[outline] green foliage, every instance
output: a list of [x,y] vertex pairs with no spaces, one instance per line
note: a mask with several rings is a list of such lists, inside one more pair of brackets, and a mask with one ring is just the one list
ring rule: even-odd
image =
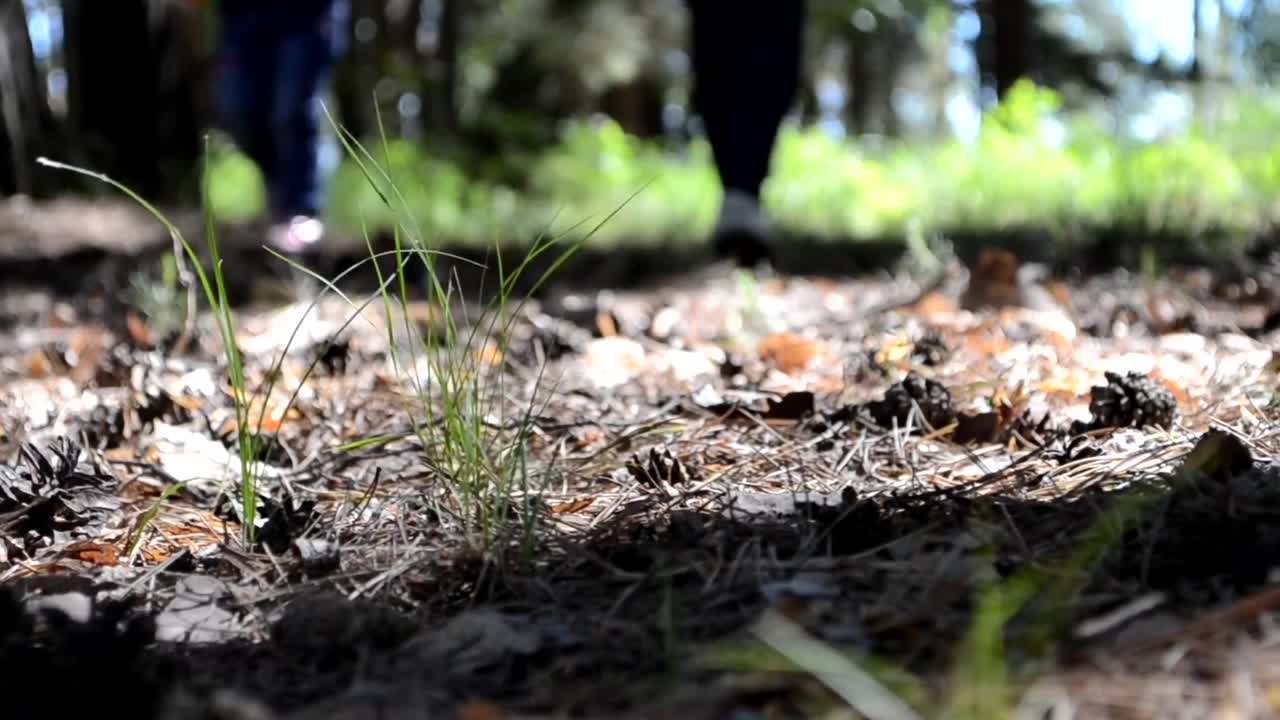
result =
[[207,160],[207,171],[202,174],[203,189],[209,205],[208,209],[219,222],[238,222],[247,221],[265,209],[265,187],[262,174],[254,162],[240,152],[226,139],[220,139],[216,142],[211,142]]
[[910,186],[911,177],[886,163],[869,157],[854,146],[832,139],[817,131],[788,128],[781,132],[774,156],[771,175],[762,191],[762,202],[768,215],[781,226],[824,236],[871,237],[898,232],[918,212],[920,197]]
[[[388,175],[405,181],[401,189],[417,223],[425,233],[446,235],[453,234],[462,229],[464,216],[480,208],[469,207],[471,196],[482,191],[478,184],[469,182],[463,173],[449,160],[428,154],[423,148],[407,141],[389,141],[383,148],[379,162],[385,166]],[[341,165],[332,181],[330,221],[341,227],[358,231],[362,221],[374,227],[392,228],[399,218],[396,213],[383,202],[382,198],[390,194],[390,182],[384,177],[366,177],[357,164],[349,161]]]
[[[222,260],[219,250],[208,192],[213,185],[210,172],[209,147],[206,141],[203,179],[206,238],[210,255],[210,272],[206,272],[198,252],[175,225],[158,209],[127,186],[104,174],[41,157],[37,160],[44,166],[80,174],[111,186],[129,197],[164,226],[172,239],[174,259],[185,254],[195,268],[195,278],[183,278],[184,283],[193,283],[196,277],[212,311],[221,337],[236,414],[241,483],[239,508],[242,525],[242,539],[246,546],[252,546],[255,540],[257,524],[258,483],[261,466],[254,451],[254,438],[261,433],[252,431],[249,424],[250,400],[240,351],[235,339],[235,318],[228,298]],[[260,413],[257,428],[261,430],[262,415]]]
[[[393,226],[392,272],[383,272],[379,256],[365,235],[371,262],[380,281],[380,289],[365,304],[380,298],[387,323],[389,358],[414,396],[404,408],[429,467],[448,492],[443,509],[453,516],[473,547],[493,558],[502,558],[515,544],[527,561],[531,556],[540,519],[538,489],[552,468],[529,466],[527,440],[533,433],[533,418],[541,413],[542,373],[535,378],[527,405],[512,410],[508,404],[513,390],[504,371],[512,329],[526,298],[515,293],[518,282],[533,270],[539,257],[546,255],[549,263],[533,280],[534,293],[598,230],[617,214],[619,207],[583,234],[550,236],[540,233],[513,266],[506,263],[500,248],[494,248],[493,264],[484,266],[496,276],[497,292],[489,302],[473,305],[463,296],[447,270],[437,265],[442,254],[421,222],[424,217],[415,203],[427,197],[419,186],[412,146],[393,144],[380,135],[382,161],[329,118],[355,169],[371,190],[370,204],[380,203]],[[441,324],[427,323],[425,330],[409,319],[406,264],[420,261],[425,269],[430,302],[439,313]]]
[[1114,172],[1116,205],[1112,217],[1155,232],[1187,232],[1194,234],[1213,227],[1247,229],[1257,222],[1257,209],[1247,206],[1248,189],[1234,159],[1206,139],[1193,134],[1174,142],[1133,148],[1123,155]]
[[176,259],[171,252],[162,256],[158,277],[147,269],[139,268],[130,273],[128,295],[129,299],[146,317],[149,325],[161,338],[181,332],[188,314],[187,291],[180,285]]
[[[834,139],[817,128],[785,127],[780,134],[762,200],[770,219],[786,230],[829,237],[878,238],[952,232],[977,233],[1036,226],[1064,238],[1099,226],[1167,236],[1245,236],[1268,230],[1280,216],[1280,100],[1239,96],[1221,98],[1214,123],[1191,127],[1144,144],[1132,141],[1089,115],[1065,113],[1055,92],[1024,81],[985,113],[977,138],[870,148],[854,140]],[[645,188],[592,242],[695,240],[706,236],[714,222],[720,191],[708,144],[698,139],[676,150],[630,136],[609,119],[568,122],[556,143],[542,149],[485,159],[456,147],[389,141],[378,159],[401,184],[407,211],[421,231],[442,241],[487,244],[497,240],[525,243],[541,231],[548,217],[597,218],[635,190]],[[358,234],[363,226],[391,228],[399,217],[379,197],[388,191],[349,160],[339,171],[332,185],[330,219],[339,228]],[[247,160],[228,154],[212,160],[211,201],[219,218],[251,213]]]
[[569,218],[596,218],[616,208],[621,201],[643,186],[644,190],[604,229],[599,239],[644,239],[702,235],[711,230],[720,196],[708,144],[700,141],[691,144],[682,158],[628,135],[612,120],[571,123],[563,133],[562,142],[534,161],[530,174],[530,192],[537,202]]

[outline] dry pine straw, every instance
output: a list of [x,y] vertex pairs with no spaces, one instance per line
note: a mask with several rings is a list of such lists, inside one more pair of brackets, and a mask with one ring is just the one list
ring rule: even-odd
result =
[[[496,566],[462,543],[440,466],[413,439],[335,454],[339,442],[405,428],[405,389],[386,359],[378,314],[350,325],[348,368],[309,379],[294,415],[283,421],[284,469],[266,490],[272,503],[314,501],[316,514],[293,532],[338,544],[342,568],[322,577],[307,577],[288,554],[235,549],[236,525],[216,509],[212,493],[183,492],[166,501],[129,566],[110,570],[157,608],[169,601],[175,558],[209,558],[244,591],[237,601],[248,617],[238,630],[250,639],[266,637],[273,607],[302,590],[323,586],[436,616],[490,601],[564,618],[583,636],[580,650],[603,677],[659,667],[673,636],[683,644],[711,640],[746,626],[766,602],[781,603],[813,632],[835,644],[853,637],[880,656],[929,673],[943,673],[972,616],[974,593],[1010,568],[1060,559],[1099,512],[1132,485],[1167,477],[1205,429],[1225,428],[1248,444],[1259,467],[1270,463],[1277,447],[1265,390],[1275,381],[1267,338],[1223,331],[1241,310],[1170,282],[1142,292],[1098,278],[1068,294],[1064,315],[1012,310],[968,313],[944,297],[895,304],[898,286],[874,280],[838,282],[780,278],[762,283],[755,301],[745,301],[730,276],[660,291],[613,294],[584,329],[528,307],[503,371],[507,425],[493,421],[495,437],[510,437],[509,420],[529,405],[537,375],[528,337],[553,335],[569,349],[540,375],[555,380],[528,441],[542,525],[530,565],[513,547]],[[1082,664],[1035,687],[1040,696],[1157,716],[1165,694],[1246,705],[1265,695],[1267,649],[1255,631],[1269,605],[1194,636],[1169,635],[1145,652],[1125,654],[1124,625],[1073,650]],[[958,410],[1009,409],[1010,424],[997,442],[952,443],[955,427],[928,428],[916,414],[895,430],[845,416],[816,429],[811,419],[733,414],[697,401],[695,391],[707,382],[729,400],[735,390],[812,391],[820,414],[878,398],[907,370],[923,371],[949,389]],[[1078,419],[1104,369],[1135,370],[1160,378],[1180,401],[1175,427],[1098,431],[1075,447],[1059,433],[1013,421],[1025,411],[1059,429]],[[107,455],[132,459],[114,465],[130,507],[118,524],[101,527],[99,541],[118,547],[165,479],[146,427]],[[204,357],[151,364],[150,379],[192,413],[167,412],[166,420],[208,429],[229,413],[224,393],[203,394],[178,382],[216,363],[216,347]],[[1205,332],[1153,335],[1137,323],[1095,336],[1078,330],[1111,305],[1150,306],[1156,299],[1197,308]],[[1134,574],[1102,571],[1075,599],[1076,621],[1113,610],[1142,588]],[[1201,592],[1169,587],[1168,619],[1180,628],[1211,607],[1247,603],[1255,589],[1242,586]],[[261,382],[275,337],[296,312],[245,317],[246,340],[261,339],[249,359],[251,374]],[[5,580],[71,567],[91,575],[105,570],[46,553],[3,570]],[[1115,568],[1133,569],[1128,557],[1172,529],[1150,522],[1125,544]],[[14,380],[9,392],[57,395],[62,379],[51,377]],[[713,369],[740,362],[738,377],[681,374],[694,355]],[[912,350],[932,333],[948,351],[926,368]],[[825,590],[769,595],[760,588],[810,577]],[[318,339],[346,310],[327,303],[307,328]],[[73,433],[84,419],[65,407],[47,427]],[[781,519],[750,516],[744,506],[789,507]],[[1179,642],[1191,642],[1177,660],[1153,665],[1153,658]],[[296,381],[305,356],[285,364],[284,386]],[[602,386],[600,377],[621,367],[625,377]],[[652,331],[659,317],[675,323],[659,337]],[[1062,318],[1074,322],[1075,335],[1063,335]],[[603,326],[620,336],[592,339]]]

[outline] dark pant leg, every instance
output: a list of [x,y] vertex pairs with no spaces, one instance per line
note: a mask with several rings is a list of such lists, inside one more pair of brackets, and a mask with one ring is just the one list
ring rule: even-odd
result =
[[792,106],[799,86],[805,5],[801,0],[688,0],[692,15],[692,50],[695,108],[702,118],[723,186],[758,196],[760,187],[768,172],[773,146],[782,119]]
[[267,177],[271,175],[274,155],[271,133],[265,120],[271,108],[272,39],[258,24],[254,12],[223,13],[220,19],[220,31],[215,94],[219,123],[243,152],[255,162]]
[[267,118],[274,149],[273,210],[281,220],[296,215],[318,215],[322,204],[323,189],[318,164],[321,114],[320,101],[340,48],[334,24],[340,3],[331,3],[332,9],[321,16],[302,14],[281,21],[275,50],[274,79],[271,106]]

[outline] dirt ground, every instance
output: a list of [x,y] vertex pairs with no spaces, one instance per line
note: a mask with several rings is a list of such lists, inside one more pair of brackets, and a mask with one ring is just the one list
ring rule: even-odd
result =
[[[468,507],[459,463],[440,442],[438,348],[389,350],[388,331],[444,327],[441,307],[420,298],[390,311],[364,287],[315,299],[319,285],[258,258],[231,257],[227,271],[247,289],[235,321],[255,418],[262,418],[256,541],[246,545],[236,411],[214,317],[202,312],[185,342],[160,322],[175,296],[145,296],[127,282],[154,257],[111,246],[78,255],[74,245],[38,267],[11,251],[0,296],[0,688],[7,717],[82,717],[119,711],[134,717],[308,718],[1268,717],[1280,712],[1275,636],[1280,548],[1276,328],[1280,326],[1279,267],[1263,259],[1245,272],[1172,267],[1151,278],[1121,269],[1084,275],[1048,272],[993,251],[930,276],[896,259],[851,275],[745,273],[720,264],[676,265],[663,255],[593,273],[581,262],[511,313],[510,335],[483,332],[458,350],[493,400],[469,427],[490,454],[526,450],[492,516]],[[483,317],[469,304],[458,325]]]

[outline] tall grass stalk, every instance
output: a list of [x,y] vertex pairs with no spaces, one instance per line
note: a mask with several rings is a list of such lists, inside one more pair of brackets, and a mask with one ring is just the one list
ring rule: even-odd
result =
[[221,257],[208,200],[208,139],[206,135],[205,146],[203,208],[213,279],[211,283],[196,250],[177,227],[158,209],[124,184],[102,173],[41,157],[37,162],[47,167],[77,173],[107,184],[124,193],[159,221],[167,230],[175,246],[175,256],[185,253],[193,265],[201,287],[212,310],[221,336],[236,413],[240,472],[242,538],[246,545],[252,545],[256,534],[257,508],[257,478],[259,467],[256,461],[255,434],[250,432],[248,423],[249,403],[243,366],[235,335],[234,315],[228,298]]
[[[340,143],[382,203],[398,218],[392,231],[394,270],[386,276],[375,261],[387,327],[387,342],[393,369],[405,378],[417,402],[407,401],[405,408],[413,431],[435,475],[446,484],[452,512],[472,546],[491,554],[502,554],[517,536],[526,552],[531,549],[538,521],[527,446],[542,397],[548,397],[541,366],[523,405],[512,412],[508,374],[503,371],[513,327],[528,296],[537,291],[606,223],[630,201],[630,197],[587,232],[575,235],[578,225],[559,235],[541,234],[512,267],[496,244],[491,255],[496,279],[492,297],[469,305],[458,273],[438,263],[440,255],[423,233],[391,170],[389,143],[381,116],[377,114],[382,162],[324,109],[324,113]],[[407,311],[410,303],[407,267],[411,257],[422,262],[428,303],[439,318],[418,329]],[[528,282],[526,292],[518,292],[538,260],[545,260],[544,270]],[[394,307],[399,305],[402,325],[397,331]],[[375,251],[365,232],[366,246],[372,259]]]

